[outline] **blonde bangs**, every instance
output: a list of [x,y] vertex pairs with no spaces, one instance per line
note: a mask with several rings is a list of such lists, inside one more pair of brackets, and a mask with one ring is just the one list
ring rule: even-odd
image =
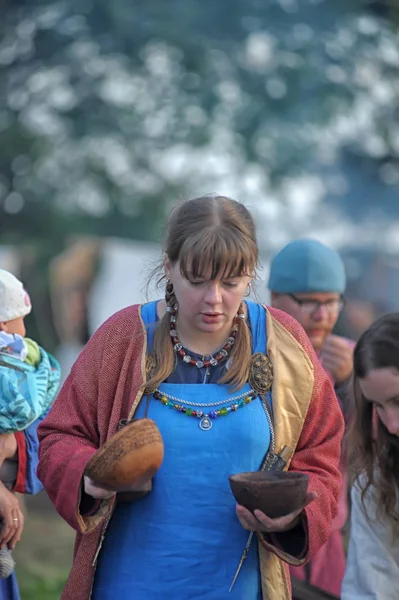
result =
[[253,277],[258,261],[258,254],[256,244],[241,232],[237,230],[235,235],[224,226],[216,228],[211,228],[205,231],[199,231],[184,243],[180,255],[180,271],[186,279],[198,279],[207,278],[214,279],[218,277],[225,279],[243,276]]

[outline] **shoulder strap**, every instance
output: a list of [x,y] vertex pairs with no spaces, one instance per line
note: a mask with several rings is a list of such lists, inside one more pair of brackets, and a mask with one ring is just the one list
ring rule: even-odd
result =
[[141,306],[141,316],[145,325],[147,333],[147,352],[151,352],[153,346],[153,342],[157,320],[157,313],[156,309],[157,305],[157,301],[152,301]]
[[[267,355],[267,334],[266,309],[264,306],[252,301],[246,301],[252,337],[252,351],[253,355],[260,353],[266,355]],[[273,426],[273,406],[271,390],[270,389],[262,396],[262,403],[264,408],[267,412],[269,422],[272,432]]]
[[248,315],[252,336],[252,350],[253,354],[260,353],[267,354],[267,338],[266,315],[266,310],[264,306],[252,301],[246,301],[247,311],[248,309]]

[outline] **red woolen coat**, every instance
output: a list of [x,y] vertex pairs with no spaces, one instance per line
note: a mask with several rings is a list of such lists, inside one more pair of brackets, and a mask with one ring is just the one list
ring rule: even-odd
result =
[[[73,566],[63,594],[63,600],[86,600],[90,598],[95,568],[95,559],[104,526],[104,516],[109,519],[112,501],[104,502],[101,508],[93,517],[83,517],[79,512],[83,473],[88,460],[105,441],[116,432],[120,420],[128,417],[142,396],[146,346],[146,337],[138,306],[132,306],[121,311],[109,319],[92,337],[75,364],[48,416],[39,428],[40,456],[38,474],[58,512],[77,532]],[[303,426],[301,421],[296,447],[290,466],[291,470],[308,473],[310,479],[309,489],[318,492],[318,498],[305,509],[308,532],[308,558],[313,555],[326,540],[336,513],[340,484],[339,464],[340,446],[343,433],[343,420],[331,383],[319,363],[305,333],[295,320],[278,310],[268,308],[269,316],[275,323],[276,339],[283,339],[283,345],[289,346],[287,353],[276,341],[271,357],[275,371],[280,354],[284,356],[286,376],[277,378],[282,389],[279,402],[284,403],[284,397],[290,397],[291,404],[285,417],[285,407],[277,411],[276,440],[284,419],[304,419],[296,414],[295,386],[301,384],[298,377],[292,382],[286,381],[290,368],[295,369],[297,363],[304,366],[304,372],[312,380],[306,383],[309,394]],[[268,549],[285,560],[291,559],[276,547],[265,544]],[[261,569],[263,577],[268,553],[261,548]],[[273,596],[279,600],[288,597],[287,592],[283,595],[277,591]],[[272,597],[263,591],[265,600]]]

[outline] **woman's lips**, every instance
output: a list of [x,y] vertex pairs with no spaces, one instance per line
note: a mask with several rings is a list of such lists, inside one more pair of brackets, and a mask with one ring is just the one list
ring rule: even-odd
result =
[[209,324],[217,322],[222,318],[222,314],[220,313],[202,313],[202,317],[204,322]]

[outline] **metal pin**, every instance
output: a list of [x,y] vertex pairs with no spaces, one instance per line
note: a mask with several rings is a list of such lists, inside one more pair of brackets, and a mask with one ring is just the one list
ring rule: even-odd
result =
[[235,574],[231,585],[229,589],[229,593],[231,592],[233,588],[238,577],[242,567],[247,557],[252,540],[254,534],[253,530],[252,532],[250,532],[246,546],[244,550],[240,561]]

